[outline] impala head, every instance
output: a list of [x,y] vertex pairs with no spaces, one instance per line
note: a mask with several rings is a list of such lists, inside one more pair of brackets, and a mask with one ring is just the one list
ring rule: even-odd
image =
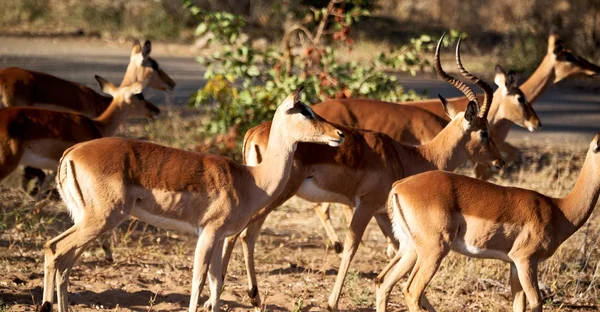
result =
[[548,39],[548,50],[547,54],[555,60],[554,69],[555,78],[553,83],[556,83],[566,78],[577,76],[593,77],[600,74],[600,67],[579,56],[564,46],[564,42],[561,40],[557,31],[553,30]]
[[144,116],[150,118],[152,118],[160,113],[160,109],[148,101],[144,99],[142,92],[143,86],[141,82],[137,82],[129,86],[123,87],[118,87],[103,78],[96,75],[95,77],[99,84],[102,91],[112,96],[114,101],[119,101],[120,105],[124,105],[129,111],[130,116],[134,117],[139,116]]
[[498,113],[502,118],[507,119],[519,126],[527,129],[532,132],[541,129],[541,123],[537,115],[516,82],[513,74],[511,73],[506,74],[504,68],[497,64],[495,69],[496,73],[494,81],[498,87],[499,94],[502,99],[501,104],[498,108],[499,112]]
[[308,106],[300,101],[302,86],[286,98],[278,108],[273,119],[273,125],[278,125],[272,129],[277,129],[285,131],[288,138],[296,142],[305,142],[327,144],[334,147],[339,146],[344,140],[344,133],[318,115]]
[[139,41],[135,40],[132,47],[130,59],[126,74],[129,83],[142,82],[144,83],[144,87],[147,87],[163,91],[172,91],[175,87],[175,82],[162,70],[154,59],[150,57],[151,49],[151,42],[147,40],[142,47]]
[[438,43],[436,50],[436,56],[435,68],[439,77],[453,85],[462,92],[468,98],[469,102],[465,112],[460,112],[450,103],[439,94],[445,113],[452,119],[451,124],[456,124],[462,132],[465,143],[466,150],[471,159],[477,162],[491,166],[495,170],[501,169],[504,165],[504,161],[491,136],[487,117],[493,96],[492,88],[485,82],[467,72],[461,63],[459,50],[460,44],[460,37],[457,43],[456,56],[457,66],[462,75],[476,84],[484,91],[484,99],[483,104],[479,106],[478,98],[469,86],[446,73],[441,66],[439,52],[445,33],[444,33]]

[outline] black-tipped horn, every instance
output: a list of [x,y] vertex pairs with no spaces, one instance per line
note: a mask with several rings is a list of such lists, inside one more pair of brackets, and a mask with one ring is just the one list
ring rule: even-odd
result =
[[440,54],[440,48],[446,33],[444,32],[439,40],[436,48],[435,57],[435,68],[437,73],[440,78],[456,87],[459,90],[467,97],[469,101],[474,101],[478,103],[477,97],[471,88],[460,80],[456,79],[448,74],[442,69],[440,59],[439,52]]
[[493,89],[487,83],[475,76],[466,71],[462,64],[460,57],[460,44],[462,36],[460,36],[457,42],[456,51],[456,60],[457,66],[462,76],[468,79],[476,84],[484,91],[484,98],[483,103],[480,107],[479,113],[479,117],[483,118],[487,118],[487,117],[493,96]]

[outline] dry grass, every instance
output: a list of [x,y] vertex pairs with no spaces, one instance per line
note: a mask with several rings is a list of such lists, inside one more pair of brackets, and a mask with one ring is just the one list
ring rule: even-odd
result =
[[[104,263],[100,249],[93,245],[72,272],[69,301],[75,311],[95,310],[136,311],[152,309],[158,311],[185,310],[188,300],[195,238],[154,228],[136,221],[127,221],[113,234],[115,264]],[[325,309],[328,295],[333,286],[340,258],[330,250],[326,253],[326,236],[309,203],[293,198],[270,216],[257,245],[256,259],[260,290],[268,311],[321,311]],[[32,199],[16,188],[2,188],[0,192],[0,301],[0,311],[31,311],[41,299],[43,275],[43,243],[68,228],[70,221],[61,202],[51,201],[36,213]],[[600,306],[600,214],[596,211],[587,224],[561,247],[554,256],[540,267],[540,276],[548,311],[598,310]],[[477,260],[451,254],[443,263],[427,292],[434,305],[445,311],[505,311],[511,308],[508,280],[508,265],[499,261]],[[498,183],[535,189],[545,194],[563,197],[571,189],[583,162],[586,146],[567,146],[552,149],[536,146],[525,146],[521,165],[510,166],[498,179]],[[368,227],[347,279],[340,305],[343,310],[368,311],[374,307],[374,278],[387,262],[384,239],[373,221]],[[193,131],[199,124],[198,117],[171,111],[153,123],[138,122],[127,128],[126,136],[157,139],[163,143],[185,148],[195,146]],[[246,296],[246,281],[241,250],[235,250],[223,294],[226,310],[245,311],[251,309]],[[390,311],[404,311],[405,307],[400,288],[396,287],[392,293]],[[347,230],[341,212],[334,208],[333,220],[340,236]],[[209,292],[205,287],[203,301]],[[460,172],[469,172],[465,166]]]

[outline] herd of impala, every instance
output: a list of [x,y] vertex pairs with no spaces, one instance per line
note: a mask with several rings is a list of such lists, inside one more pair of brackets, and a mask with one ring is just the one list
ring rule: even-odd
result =
[[[484,95],[478,96],[468,85],[444,72],[440,63],[441,38],[435,53],[435,68],[438,76],[462,92],[464,97],[403,103],[358,99],[331,100],[308,107],[300,101],[301,88],[289,95],[277,109],[273,119],[249,130],[243,140],[243,165],[226,158],[175,149],[144,141],[111,137],[128,116],[154,116],[161,111],[140,94],[145,86],[170,93],[176,85],[150,56],[151,44],[134,42],[125,75],[119,87],[96,75],[101,90],[111,96],[100,95],[88,87],[46,74],[18,68],[0,69],[0,120],[0,181],[21,165],[28,166],[26,174],[44,176],[42,169],[55,171],[55,184],[75,224],[45,244],[44,287],[41,311],[51,311],[56,288],[59,311],[68,312],[67,289],[71,269],[85,248],[131,216],[158,227],[197,235],[189,311],[195,311],[207,276],[211,294],[204,307],[217,312],[226,271],[236,239],[241,236],[248,277],[248,294],[255,309],[262,308],[254,266],[254,246],[267,215],[294,195],[318,204],[314,207],[336,251],[344,253],[327,308],[335,312],[347,272],[369,221],[374,216],[388,243],[390,261],[377,278],[377,311],[385,311],[392,287],[410,271],[403,293],[410,311],[434,310],[423,291],[450,250],[472,257],[502,260],[509,263],[514,311],[524,311],[527,301],[534,312],[543,310],[537,278],[537,263],[546,259],[589,218],[600,193],[600,134],[593,139],[584,165],[572,192],[566,198],[551,198],[530,190],[499,186],[485,181],[504,165],[504,159],[514,161],[520,152],[504,140],[513,124],[535,131],[542,126],[531,104],[551,85],[570,77],[600,75],[600,68],[566,49],[556,33],[549,34],[547,55],[529,79],[521,85],[499,65],[495,69],[496,92],[485,82],[466,71],[460,59],[460,38],[456,45],[457,72],[480,88]],[[350,229],[342,246],[329,218],[329,203],[343,203]],[[475,163],[475,178],[450,173],[468,159]],[[108,242],[104,243],[107,259],[113,259]]]

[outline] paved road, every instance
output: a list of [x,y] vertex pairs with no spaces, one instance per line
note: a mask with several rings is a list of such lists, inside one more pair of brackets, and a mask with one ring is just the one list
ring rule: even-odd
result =
[[[0,67],[16,66],[49,73],[67,79],[83,83],[98,90],[93,74],[100,75],[116,83],[120,82],[128,61],[130,43],[105,42],[100,40],[0,37]],[[591,90],[600,90],[600,77],[588,83],[588,88],[583,89],[572,83],[561,83],[550,88],[535,104],[535,108],[543,123],[543,131],[536,133],[531,133],[515,127],[509,137],[509,141],[533,141],[546,144],[563,144],[568,143],[587,144],[596,132],[600,131],[600,92]],[[178,84],[174,94],[176,105],[185,105],[190,94],[203,84],[203,69],[194,59],[193,53],[185,46],[169,44],[154,44],[152,54],[162,67]],[[413,88],[419,91],[427,90],[432,97],[439,93],[448,97],[460,95],[454,88],[442,82],[431,75],[427,75],[423,78],[401,77],[398,81],[408,88]],[[155,103],[165,105],[163,96],[153,91],[145,91],[146,96]]]

